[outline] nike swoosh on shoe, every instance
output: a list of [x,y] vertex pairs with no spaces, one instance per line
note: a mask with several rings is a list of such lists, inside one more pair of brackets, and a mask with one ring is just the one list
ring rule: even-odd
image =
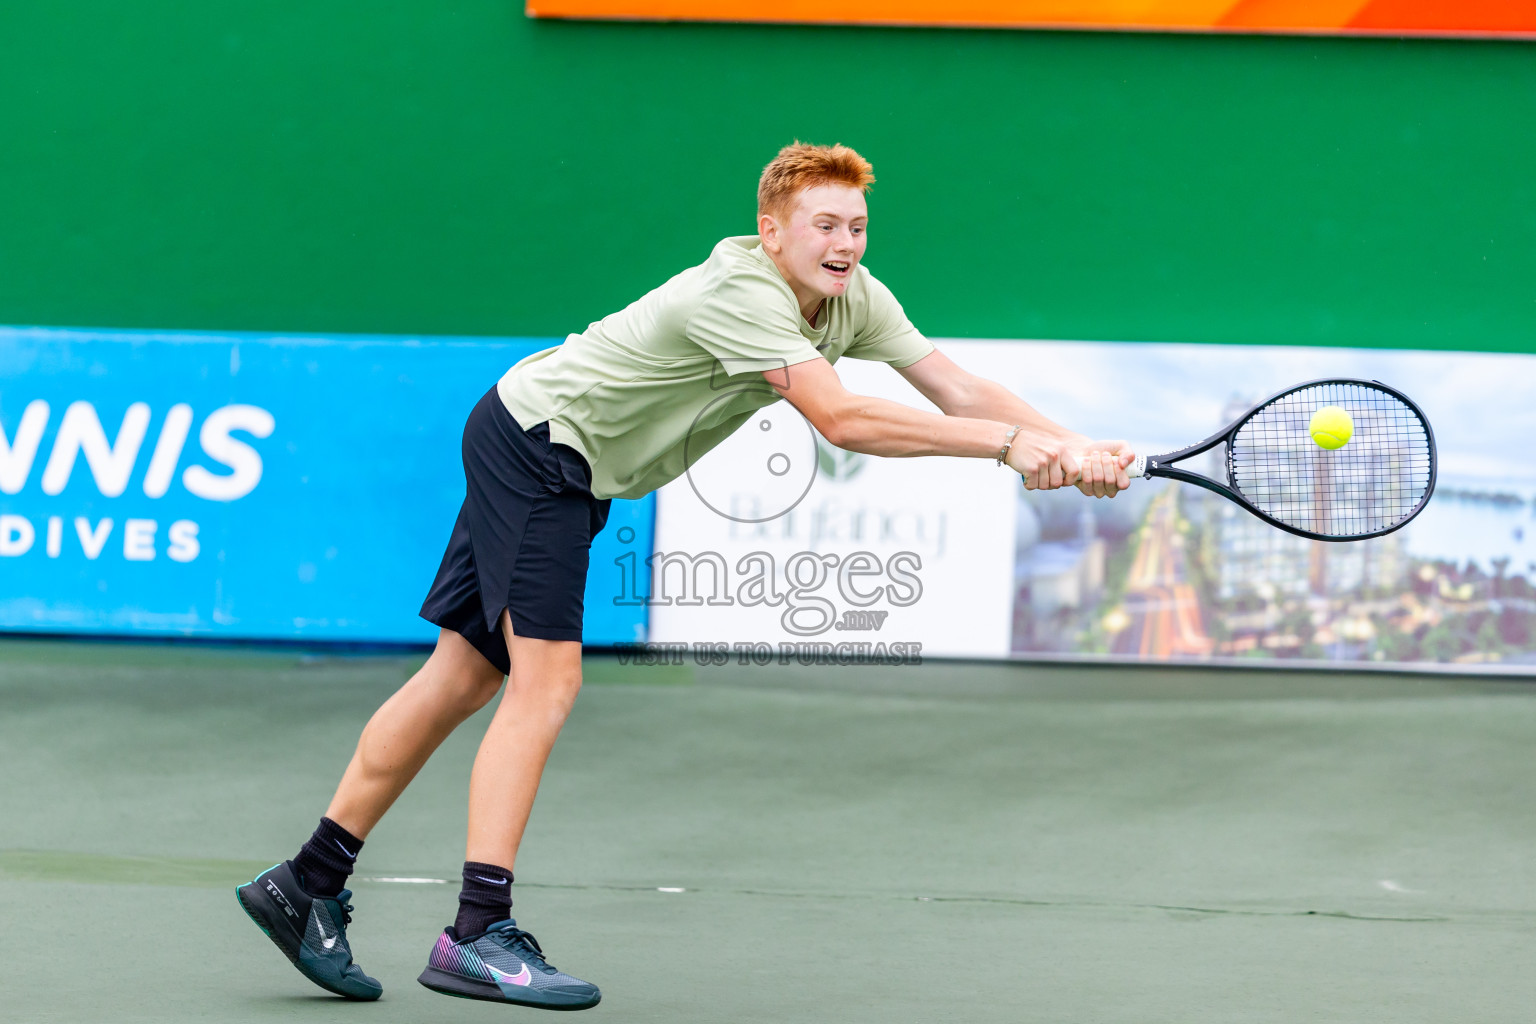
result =
[[339,936],[339,933],[327,937],[319,911],[316,911],[316,924],[320,934],[323,948],[328,951],[332,949],[336,943]]
[[522,964],[518,973],[514,975],[503,971],[487,963],[485,965],[492,974],[494,980],[513,985],[525,987],[531,984],[532,976],[527,964]]

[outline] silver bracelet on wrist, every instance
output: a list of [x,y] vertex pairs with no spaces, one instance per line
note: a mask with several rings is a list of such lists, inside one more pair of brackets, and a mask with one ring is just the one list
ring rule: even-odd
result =
[[1015,425],[1010,428],[1005,436],[1004,442],[997,456],[997,465],[1001,467],[1005,464],[1008,455],[1012,445],[1013,440],[1020,429],[1021,425]]

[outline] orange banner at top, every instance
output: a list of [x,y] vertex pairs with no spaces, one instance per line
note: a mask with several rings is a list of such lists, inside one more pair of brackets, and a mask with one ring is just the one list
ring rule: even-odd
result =
[[1044,28],[1083,28],[1147,30],[1450,35],[1455,36],[1536,36],[1536,0],[837,0],[831,3],[821,0],[528,0],[527,13],[534,17],[606,19],[632,19]]

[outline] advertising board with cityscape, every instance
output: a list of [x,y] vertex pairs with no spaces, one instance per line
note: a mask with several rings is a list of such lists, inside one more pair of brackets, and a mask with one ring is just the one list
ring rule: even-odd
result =
[[[1270,526],[1226,499],[1189,484],[1140,480],[1115,500],[1087,500],[1074,492],[1018,492],[1012,649],[1015,656],[1086,657],[1153,661],[1307,662],[1485,671],[1536,671],[1536,456],[1526,441],[1536,423],[1536,356],[1239,346],[1022,342],[1020,351],[985,353],[1005,359],[1018,377],[1008,381],[1057,419],[1105,437],[1127,436],[1144,455],[1173,451],[1211,435],[1269,394],[1304,380],[1338,375],[1383,381],[1407,393],[1424,409],[1436,434],[1441,467],[1436,492],[1422,514],[1398,532],[1365,541],[1328,543],[1303,539]],[[1221,447],[1193,468],[1220,479]],[[1028,379],[1061,381],[1071,368],[1071,386],[1029,386]]]

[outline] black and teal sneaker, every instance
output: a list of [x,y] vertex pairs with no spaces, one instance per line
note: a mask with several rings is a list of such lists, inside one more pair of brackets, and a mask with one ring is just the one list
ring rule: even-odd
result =
[[598,1005],[602,996],[597,986],[560,972],[548,963],[533,935],[516,927],[515,919],[493,924],[483,936],[460,940],[449,925],[429,955],[429,964],[418,980],[426,987],[448,995],[510,1003],[553,1010],[582,1010]]
[[313,896],[302,888],[292,862],[287,860],[258,875],[252,882],[239,886],[235,891],[242,908],[283,952],[303,975],[324,989],[353,1000],[371,1001],[380,998],[382,986],[354,963],[344,930],[350,919],[350,890],[343,890],[334,898]]

